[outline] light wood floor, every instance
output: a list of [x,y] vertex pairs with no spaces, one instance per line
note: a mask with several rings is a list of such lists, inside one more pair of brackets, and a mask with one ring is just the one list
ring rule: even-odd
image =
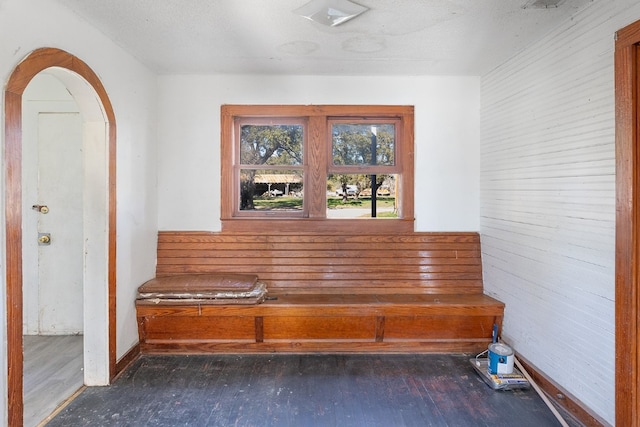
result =
[[83,385],[83,337],[78,335],[72,336],[24,336],[24,427],[36,426]]

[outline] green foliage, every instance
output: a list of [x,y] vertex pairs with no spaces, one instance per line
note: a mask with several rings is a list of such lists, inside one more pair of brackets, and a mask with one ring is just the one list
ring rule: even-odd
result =
[[303,127],[300,125],[245,125],[241,127],[241,163],[245,165],[260,165],[264,164],[273,165],[299,165],[303,164]]
[[[304,131],[302,125],[257,125],[247,124],[240,127],[240,164],[250,166],[268,165],[273,166],[299,166],[303,164],[303,149]],[[395,129],[393,124],[337,124],[333,126],[332,134],[333,144],[333,161],[335,165],[371,166],[376,165],[393,165],[395,161]],[[255,176],[258,171],[252,168],[242,169],[240,176],[240,210],[267,209],[301,209],[301,199],[290,199],[282,198],[264,201],[256,198],[256,189]],[[374,176],[378,187],[388,179],[389,175],[343,174],[334,174],[329,177],[327,187],[328,191],[335,191],[348,185],[356,185],[360,191],[365,188],[374,188],[371,181]],[[346,196],[341,199],[341,206],[348,204],[355,206]],[[273,173],[284,173],[284,169],[277,168]]]
[[[299,125],[243,125],[241,128],[240,149],[241,165],[303,165],[303,127]],[[240,175],[240,210],[255,210],[254,196],[256,189],[254,180],[256,172],[252,170],[248,170]]]
[[[334,124],[332,131],[332,142],[333,164],[338,165],[393,165],[395,161],[394,157],[395,147],[395,143],[394,126],[390,124],[375,125],[376,134],[373,133],[371,125],[365,124]],[[374,148],[376,153],[375,159],[373,159],[373,154]]]

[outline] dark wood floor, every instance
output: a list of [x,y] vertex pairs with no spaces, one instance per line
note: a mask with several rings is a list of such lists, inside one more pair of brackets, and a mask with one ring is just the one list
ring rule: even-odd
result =
[[556,426],[560,424],[533,389],[513,391],[494,391],[484,383],[470,364],[468,355],[208,355],[204,356],[143,356],[128,368],[110,387],[88,387],[47,425],[50,426],[309,426]]

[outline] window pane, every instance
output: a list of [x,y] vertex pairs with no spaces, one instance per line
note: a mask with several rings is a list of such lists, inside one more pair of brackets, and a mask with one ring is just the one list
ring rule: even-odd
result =
[[292,170],[262,170],[242,169],[240,172],[240,210],[273,211],[302,211],[303,207],[303,172]]
[[333,165],[378,165],[393,166],[395,162],[395,124],[353,124],[337,123],[332,125],[332,143]]
[[303,125],[251,125],[247,124],[240,126],[241,139],[240,144],[240,163],[244,165],[303,165]]
[[332,174],[328,176],[327,187],[327,218],[398,218],[398,212],[396,194],[397,175]]

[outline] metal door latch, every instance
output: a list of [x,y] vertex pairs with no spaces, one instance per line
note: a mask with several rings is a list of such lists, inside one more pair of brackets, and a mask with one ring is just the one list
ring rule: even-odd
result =
[[49,211],[49,210],[48,206],[44,205],[34,205],[33,204],[32,209],[38,212],[43,214],[47,214]]
[[39,246],[51,245],[51,237],[50,233],[38,233],[38,242]]

